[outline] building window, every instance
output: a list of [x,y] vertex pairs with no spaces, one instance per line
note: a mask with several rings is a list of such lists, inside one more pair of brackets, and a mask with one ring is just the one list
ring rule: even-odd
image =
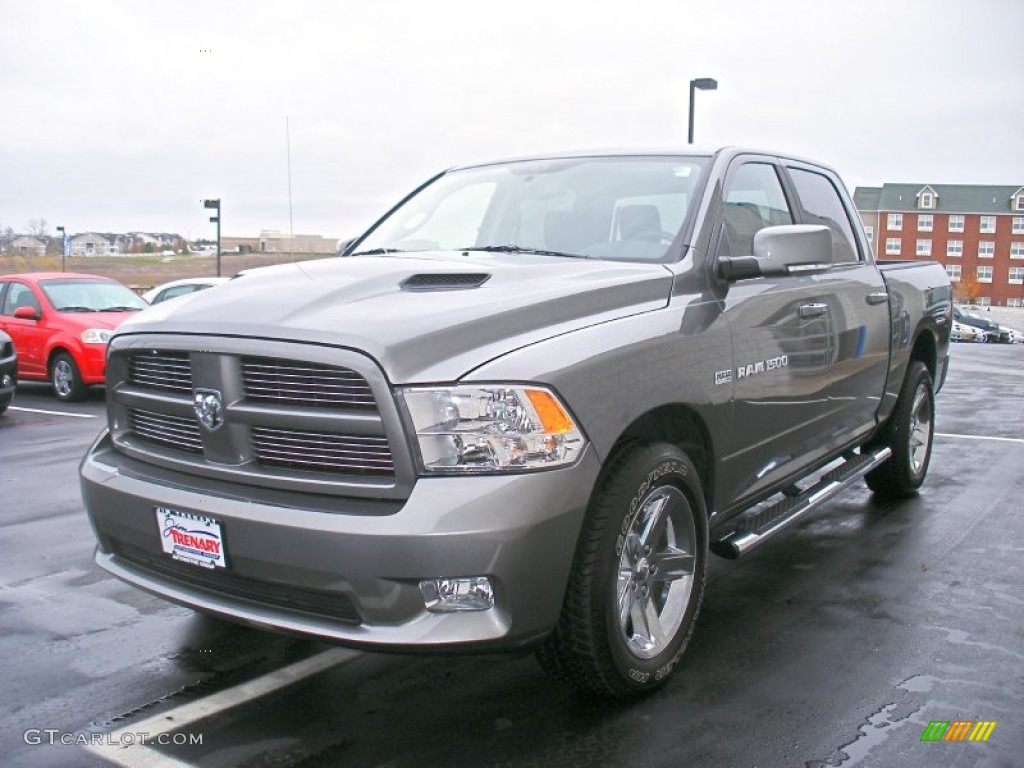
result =
[[931,192],[923,192],[920,197],[920,207],[924,209],[932,209],[934,206],[934,198]]
[[993,266],[979,266],[977,269],[977,278],[979,283],[992,283],[993,270]]
[[887,219],[887,228],[892,231],[897,231],[902,229],[903,215],[900,213],[889,213]]
[[958,258],[962,257],[963,249],[963,241],[959,240],[949,240],[947,243],[947,257],[954,258]]
[[948,231],[953,232],[964,232],[964,215],[951,215],[949,218]]
[[[873,243],[873,226],[865,226],[864,229],[869,243]],[[1024,221],[1024,219],[1021,220]]]
[[1019,285],[1024,283],[1024,267],[1011,267],[1009,270],[1009,283]]
[[[1012,221],[1012,234],[1024,234],[1024,217],[1014,217]],[[1020,198],[1024,200],[1024,197]]]
[[887,238],[885,251],[886,255],[900,255],[901,251],[901,240],[898,238]]
[[1007,306],[1010,307],[1020,308],[1020,307],[1024,306],[1024,300],[1017,298],[1010,298],[1007,302]]
[[920,214],[918,217],[918,231],[932,231],[933,227],[933,215],[929,214]]
[[931,250],[932,242],[930,239],[918,239],[916,243],[916,256],[931,256],[932,248]]
[[952,282],[959,282],[961,277],[961,265],[957,264],[946,265],[945,269],[949,277]]
[[986,296],[979,296],[974,302],[979,306],[986,307],[991,306],[991,298]]
[[1024,241],[1015,241],[1010,243],[1010,259],[1024,259]]
[[980,233],[995,233],[996,229],[996,216],[980,216]]
[[978,258],[993,258],[995,245],[994,241],[979,241],[978,246]]
[[1024,195],[1020,195],[1015,198],[1015,203],[1014,210],[1020,211],[1024,211]]

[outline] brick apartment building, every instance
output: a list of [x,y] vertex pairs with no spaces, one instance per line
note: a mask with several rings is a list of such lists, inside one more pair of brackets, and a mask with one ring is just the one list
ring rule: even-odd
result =
[[881,260],[910,259],[938,261],[944,265],[954,284],[954,292],[959,300],[987,306],[1024,306],[1024,187],[973,185],[885,184],[881,187],[858,187],[854,199],[877,258]]

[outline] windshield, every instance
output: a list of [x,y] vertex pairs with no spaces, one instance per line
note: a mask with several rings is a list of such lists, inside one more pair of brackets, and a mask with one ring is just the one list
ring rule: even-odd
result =
[[643,261],[657,261],[673,258],[668,249],[681,228],[706,158],[682,157],[600,157],[518,162],[454,171],[444,174],[401,205],[353,249],[352,254],[463,250],[527,251],[588,258]]
[[49,301],[58,312],[72,312],[133,311],[140,310],[149,305],[143,300],[122,284],[113,281],[100,279],[82,279],[69,278],[42,281],[41,286]]

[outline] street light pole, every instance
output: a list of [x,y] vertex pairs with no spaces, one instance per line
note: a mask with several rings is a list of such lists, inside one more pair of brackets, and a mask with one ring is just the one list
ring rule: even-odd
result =
[[698,78],[690,81],[689,100],[688,144],[693,144],[694,140],[695,95],[695,90],[717,90],[718,84],[716,80],[712,78]]
[[64,226],[57,226],[56,231],[60,233],[62,238],[61,247],[61,273],[65,272],[65,259],[67,248],[67,237]]
[[210,216],[210,222],[217,224],[217,233],[216,276],[221,277],[221,199],[205,199],[203,202],[205,208],[217,210],[217,216]]

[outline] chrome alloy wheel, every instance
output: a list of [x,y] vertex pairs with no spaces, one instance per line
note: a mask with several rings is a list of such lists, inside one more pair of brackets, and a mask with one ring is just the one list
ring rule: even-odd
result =
[[74,377],[75,375],[70,363],[65,359],[58,359],[54,365],[53,374],[53,385],[59,397],[66,398],[71,395],[74,387]]
[[927,386],[921,383],[916,390],[911,413],[910,434],[908,443],[909,459],[912,470],[915,475],[922,473],[930,451],[930,445],[932,438],[932,410],[930,404],[930,393]]
[[675,637],[682,623],[694,584],[696,532],[688,499],[682,491],[672,486],[660,486],[645,497],[633,518],[620,555],[616,590],[619,626],[629,651],[638,658],[649,659],[659,654]]

